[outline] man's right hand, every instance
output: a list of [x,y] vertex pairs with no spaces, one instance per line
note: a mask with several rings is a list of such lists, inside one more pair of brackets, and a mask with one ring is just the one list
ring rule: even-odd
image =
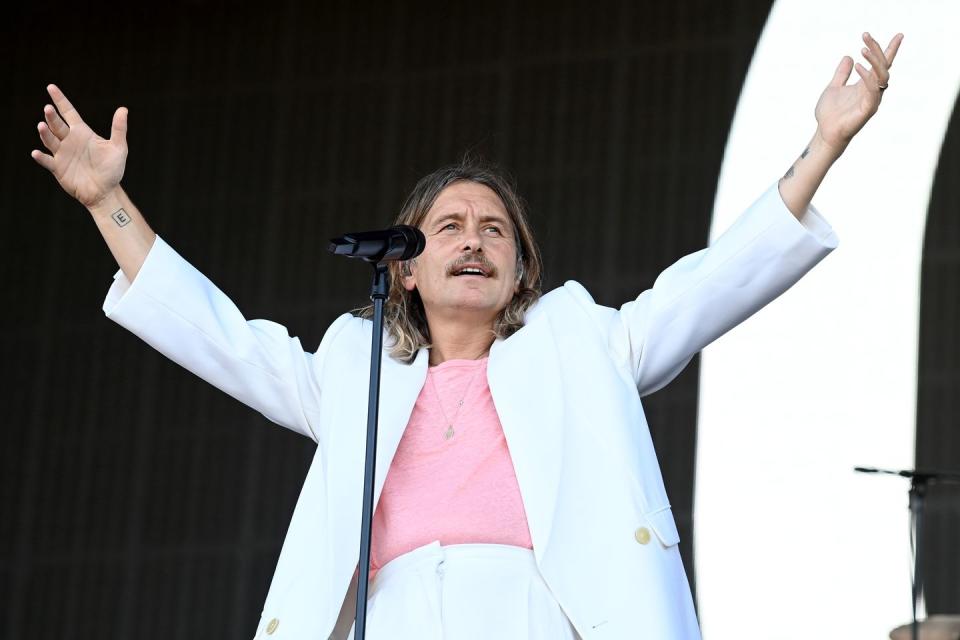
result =
[[56,108],[50,105],[44,106],[44,121],[38,124],[39,137],[51,155],[33,149],[31,156],[39,164],[50,171],[64,190],[89,209],[93,209],[116,190],[123,175],[128,151],[126,138],[127,126],[127,108],[119,107],[113,116],[110,140],[100,137],[86,124],[59,88],[50,83],[46,88]]
[[119,265],[129,280],[133,281],[153,245],[156,235],[119,184],[124,172],[127,154],[127,108],[119,107],[113,117],[110,140],[106,140],[94,133],[60,90],[52,83],[47,89],[56,107],[49,105],[44,106],[44,121],[37,125],[43,143],[52,156],[35,149],[30,153],[36,162],[50,171],[64,190],[88,209]]

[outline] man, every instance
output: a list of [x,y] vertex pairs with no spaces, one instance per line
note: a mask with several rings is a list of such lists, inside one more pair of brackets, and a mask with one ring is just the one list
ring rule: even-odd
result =
[[[441,170],[419,181],[398,222],[417,224],[427,236],[426,250],[416,259],[393,269],[383,374],[373,559],[376,575],[371,588],[368,629],[371,638],[697,638],[699,630],[677,547],[678,537],[639,399],[668,383],[701,348],[786,290],[837,245],[831,229],[809,204],[827,170],[879,106],[902,35],[895,36],[885,50],[864,33],[869,70],[857,64],[860,82],[845,85],[855,64],[845,56],[816,106],[817,131],[794,165],[710,248],[685,257],[663,272],[652,289],[617,310],[598,306],[575,281],[539,296],[539,255],[515,193],[496,173],[467,165]],[[291,523],[257,630],[258,637],[341,638],[349,636],[357,571],[370,322],[346,314],[335,320],[312,355],[276,323],[246,320],[228,298],[155,235],[119,184],[125,167],[127,112],[117,109],[109,141],[95,136],[59,89],[52,85],[39,135],[50,154],[31,154],[92,214],[120,268],[103,307],[107,314],[171,358],[268,417],[317,441],[317,450]]]

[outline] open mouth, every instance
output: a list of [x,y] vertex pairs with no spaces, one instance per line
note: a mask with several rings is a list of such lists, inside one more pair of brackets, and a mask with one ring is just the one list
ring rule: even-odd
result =
[[451,273],[452,276],[457,277],[479,277],[484,278],[489,277],[489,273],[484,267],[472,265],[466,265],[455,268]]
[[487,277],[487,274],[481,269],[477,267],[464,267],[453,272],[453,275],[458,277],[461,276],[471,276],[485,278]]

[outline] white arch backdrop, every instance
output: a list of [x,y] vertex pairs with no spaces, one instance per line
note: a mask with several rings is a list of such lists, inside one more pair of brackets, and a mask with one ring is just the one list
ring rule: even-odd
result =
[[860,33],[870,31],[884,47],[898,30],[905,34],[881,108],[831,171],[813,201],[841,238],[838,249],[784,296],[706,349],[701,361],[695,510],[695,563],[700,617],[706,640],[734,638],[803,639],[814,637],[877,640],[910,617],[908,522],[905,479],[854,474],[854,465],[911,468],[914,456],[920,263],[925,220],[935,166],[960,83],[960,1],[779,0],[774,4],[747,76],[731,130],[718,187],[711,236],[716,237],[745,206],[786,170],[803,149],[815,129],[813,106],[844,53],[862,62]]

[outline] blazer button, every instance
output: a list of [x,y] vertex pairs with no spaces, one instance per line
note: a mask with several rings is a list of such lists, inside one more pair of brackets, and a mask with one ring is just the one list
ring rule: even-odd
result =
[[639,527],[635,532],[635,538],[638,543],[642,545],[646,545],[650,542],[651,536],[649,530],[645,527]]
[[276,618],[271,619],[266,628],[266,633],[271,635],[275,632],[279,625],[279,620]]

